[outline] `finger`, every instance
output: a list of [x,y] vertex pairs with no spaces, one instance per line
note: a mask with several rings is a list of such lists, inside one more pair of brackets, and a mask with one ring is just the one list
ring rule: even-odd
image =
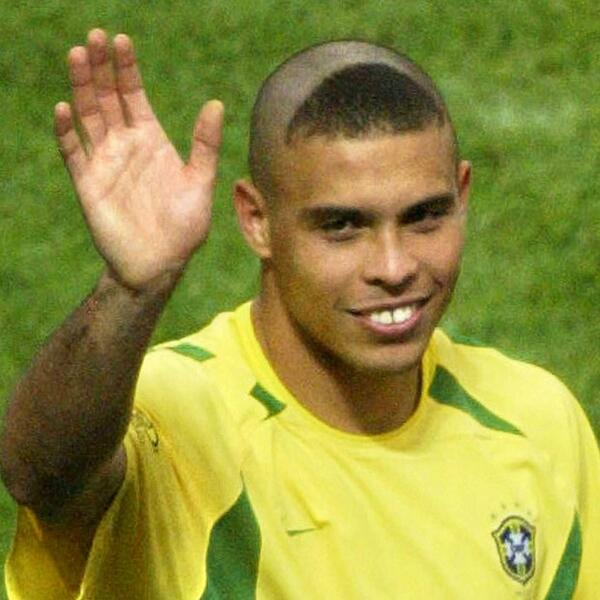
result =
[[85,47],[76,47],[71,49],[68,56],[69,72],[73,93],[73,106],[92,146],[96,145],[104,138],[106,130],[104,122],[99,109],[87,51]]
[[154,114],[143,87],[142,80],[136,61],[133,45],[129,37],[123,34],[119,34],[114,39],[113,45],[114,49],[117,87],[126,106],[131,126],[139,122],[154,119]]
[[202,171],[214,175],[216,171],[219,151],[222,139],[222,134],[224,115],[224,108],[222,103],[217,100],[211,100],[204,105],[199,114],[195,124],[192,145],[189,162],[189,166],[196,171]]
[[74,179],[80,174],[87,160],[87,158],[79,136],[74,127],[72,113],[70,105],[65,102],[60,102],[55,106],[54,127],[55,135],[57,140],[58,146],[64,161],[71,175]]
[[87,46],[92,77],[95,85],[95,95],[100,112],[107,128],[123,126],[125,122],[122,108],[118,97],[112,62],[106,34],[102,29],[93,29],[88,35],[88,46]]

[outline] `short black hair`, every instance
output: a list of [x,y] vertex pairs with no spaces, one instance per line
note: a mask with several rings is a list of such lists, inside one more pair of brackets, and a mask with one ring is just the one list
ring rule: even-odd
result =
[[388,133],[393,134],[421,130],[434,123],[440,126],[447,122],[444,109],[433,96],[411,78],[387,64],[374,62],[355,64],[339,70],[324,79],[312,92],[295,113],[289,123],[286,132],[286,143],[290,144],[295,140],[308,138],[313,136],[358,138],[375,133]]
[[391,48],[360,40],[333,40],[306,48],[293,55],[277,67],[261,85],[253,107],[250,125],[248,164],[252,180],[262,194],[267,198],[277,196],[276,165],[282,150],[307,137],[318,136],[333,138],[358,138],[381,134],[385,135],[422,130],[431,125],[446,128],[451,136],[453,161],[458,164],[459,154],[456,134],[445,101],[431,77],[408,56]]

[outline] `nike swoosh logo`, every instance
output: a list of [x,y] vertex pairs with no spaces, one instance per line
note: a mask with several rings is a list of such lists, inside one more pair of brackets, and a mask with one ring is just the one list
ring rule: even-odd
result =
[[309,527],[311,528],[297,529],[291,529],[287,530],[287,534],[291,537],[314,531],[316,531],[320,529],[320,527]]

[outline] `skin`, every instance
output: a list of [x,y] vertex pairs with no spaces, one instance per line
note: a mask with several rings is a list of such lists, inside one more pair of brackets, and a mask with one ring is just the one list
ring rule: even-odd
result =
[[[454,164],[450,129],[431,126],[423,131],[359,140],[313,138],[299,142],[282,154],[277,169],[278,191],[276,201],[267,203],[256,188],[247,181],[236,185],[236,203],[245,237],[263,261],[262,291],[253,311],[258,335],[277,373],[304,406],[331,426],[353,433],[376,433],[390,430],[404,422],[414,410],[419,390],[420,362],[428,342],[449,301],[459,273],[470,182],[470,164],[464,161]],[[373,324],[367,315],[373,311],[415,305],[416,313],[405,327],[383,327]]]

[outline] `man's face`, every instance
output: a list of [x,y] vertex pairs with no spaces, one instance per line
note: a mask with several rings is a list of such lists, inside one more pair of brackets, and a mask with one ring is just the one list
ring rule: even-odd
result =
[[311,138],[286,149],[277,164],[278,193],[268,212],[269,250],[265,293],[280,307],[272,335],[292,336],[316,351],[320,358],[355,370],[385,373],[402,373],[417,367],[430,337],[448,303],[459,272],[470,174],[468,163],[454,164],[449,131],[432,126],[423,131],[374,137],[362,140]]

